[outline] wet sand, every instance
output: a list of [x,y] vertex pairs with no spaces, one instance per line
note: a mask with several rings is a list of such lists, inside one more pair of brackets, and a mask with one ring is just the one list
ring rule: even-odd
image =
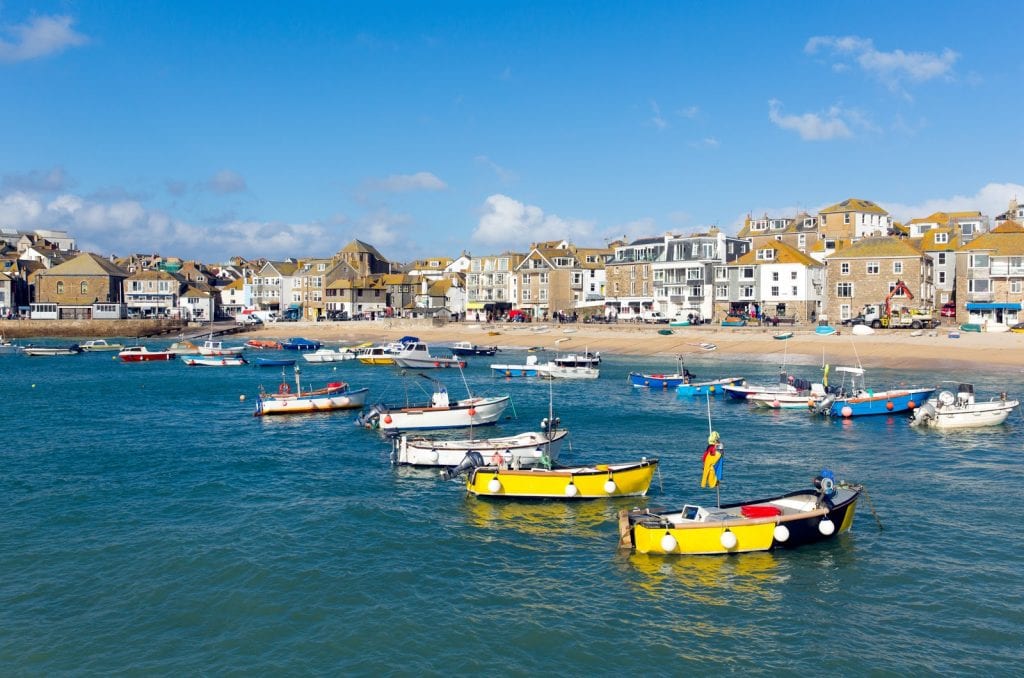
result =
[[[620,355],[722,359],[797,364],[862,364],[866,367],[942,370],[968,372],[954,377],[968,379],[970,370],[994,371],[1007,370],[1019,375],[1024,365],[1024,333],[960,333],[958,339],[949,336],[952,325],[922,332],[918,337],[905,330],[879,330],[873,335],[859,336],[842,327],[837,335],[819,336],[811,326],[767,328],[754,327],[726,328],[715,326],[672,328],[673,335],[658,334],[665,325],[594,325],[449,323],[440,327],[423,320],[382,320],[353,322],[277,323],[245,334],[252,337],[281,338],[301,336],[322,341],[348,343],[390,341],[412,334],[431,344],[449,344],[458,340],[510,349],[538,347],[565,352],[588,350]],[[793,338],[776,341],[774,335],[792,330]],[[717,347],[711,352],[699,345],[711,343]]]

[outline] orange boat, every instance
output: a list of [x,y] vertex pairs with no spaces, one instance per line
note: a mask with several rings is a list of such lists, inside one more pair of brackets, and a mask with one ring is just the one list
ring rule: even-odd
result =
[[245,342],[246,347],[254,349],[265,349],[280,350],[282,347],[281,343],[273,340],[260,340],[254,339]]

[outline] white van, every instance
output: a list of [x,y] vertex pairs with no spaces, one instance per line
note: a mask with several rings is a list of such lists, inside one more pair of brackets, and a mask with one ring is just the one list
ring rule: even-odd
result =
[[271,311],[249,309],[245,309],[234,318],[237,325],[253,325],[263,323],[272,323],[278,320],[277,312]]
[[641,321],[645,323],[668,324],[669,320],[664,314],[659,311],[643,311],[641,314]]

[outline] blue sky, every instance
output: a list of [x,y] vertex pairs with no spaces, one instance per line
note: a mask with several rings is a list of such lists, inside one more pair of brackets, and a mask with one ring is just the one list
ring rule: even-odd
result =
[[735,234],[745,213],[787,215],[856,197],[874,200],[902,220],[944,209],[978,209],[994,217],[1015,196],[1023,200],[1021,119],[1024,61],[1018,17],[1005,3],[921,2],[658,2],[634,3],[558,2],[16,2],[0,0],[0,225],[13,228],[62,228],[74,233],[81,247],[104,254],[144,251],[219,262],[230,256],[327,256],[356,236],[374,244],[392,260],[526,248],[532,240],[568,238],[581,245],[601,245],[615,237],[694,231],[713,224]]

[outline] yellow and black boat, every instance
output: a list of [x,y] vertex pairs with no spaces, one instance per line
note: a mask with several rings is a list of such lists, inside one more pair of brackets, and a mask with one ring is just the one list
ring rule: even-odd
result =
[[638,462],[601,464],[591,466],[515,469],[500,464],[492,465],[472,465],[465,462],[452,475],[456,475],[461,471],[467,471],[467,491],[479,497],[525,499],[562,499],[567,500],[607,498],[646,495],[659,460],[643,458]]
[[696,505],[686,505],[678,512],[658,512],[650,510],[622,510],[619,515],[620,548],[633,550],[638,553],[684,555],[743,553],[795,547],[828,539],[849,530],[852,525],[857,501],[863,490],[862,486],[837,483],[829,472],[824,472],[814,480],[814,489],[801,490],[770,498],[725,505],[709,509]]

